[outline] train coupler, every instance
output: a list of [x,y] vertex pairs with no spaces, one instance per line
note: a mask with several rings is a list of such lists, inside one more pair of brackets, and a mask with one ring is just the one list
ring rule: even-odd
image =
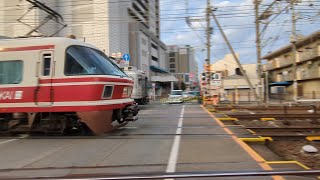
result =
[[138,120],[138,114],[139,110],[138,105],[139,104],[135,103],[131,105],[126,107],[123,111],[124,117],[125,120],[128,121],[134,121]]

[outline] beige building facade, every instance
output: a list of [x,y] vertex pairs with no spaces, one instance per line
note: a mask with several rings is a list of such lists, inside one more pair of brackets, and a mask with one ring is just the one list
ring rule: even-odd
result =
[[[217,73],[221,75],[221,80],[211,80],[211,91],[213,91],[213,94],[220,94],[221,100],[225,100],[234,101],[232,100],[241,101],[247,101],[251,100],[254,101],[255,99],[254,93],[256,93],[259,80],[257,74],[257,68],[256,64],[243,64],[242,66],[248,76],[251,83],[254,87],[255,92],[251,92],[250,87],[245,79],[238,66],[235,59],[233,58],[232,54],[227,54],[224,58],[212,64],[211,64],[209,68],[205,66],[204,69],[209,71],[211,73]],[[203,71],[201,81],[201,86],[203,91],[207,91],[206,78]],[[236,96],[235,100],[233,96]]]
[[294,65],[293,57],[292,46],[288,45],[269,54],[263,57],[267,62],[263,65],[263,70],[268,73],[269,79],[268,77],[269,82],[270,96],[273,97],[277,97],[277,94],[283,94],[283,98],[289,100],[293,100],[294,89],[293,88],[294,75],[296,75],[297,84],[297,94],[298,100],[309,99],[320,99],[320,31],[318,31],[306,37],[300,38],[297,43],[297,53],[295,54],[296,64],[296,70],[294,73],[293,63]]

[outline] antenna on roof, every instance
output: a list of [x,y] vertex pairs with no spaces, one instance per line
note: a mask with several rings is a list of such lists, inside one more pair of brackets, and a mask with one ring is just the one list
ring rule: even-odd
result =
[[[32,30],[28,32],[25,36],[29,37],[32,36],[32,33],[36,32],[42,35],[41,31],[40,33],[40,28],[50,21],[51,20],[52,20],[61,25],[63,26],[55,32],[53,34],[49,35],[50,37],[54,36],[66,27],[67,27],[67,24],[64,23],[64,20],[62,16],[58,13],[49,7],[42,3],[37,0],[25,0],[28,2],[32,5],[25,14],[22,15],[17,21],[32,28]],[[23,23],[23,18],[31,11],[34,9],[39,9],[47,13],[48,15],[40,22],[38,26],[34,27],[24,22]]]

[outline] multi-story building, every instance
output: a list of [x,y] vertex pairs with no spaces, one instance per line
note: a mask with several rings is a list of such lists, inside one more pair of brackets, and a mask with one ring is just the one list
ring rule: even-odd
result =
[[[61,25],[51,20],[39,28],[39,33],[33,33],[34,35],[41,34],[46,36],[50,36],[56,32],[55,36],[63,36],[74,35],[77,39],[85,41],[96,46],[105,52],[109,57],[113,54],[131,54],[130,66],[135,66],[140,70],[144,70],[148,76],[150,81],[157,84],[157,95],[162,93],[161,84],[170,81],[177,80],[169,74],[167,70],[166,57],[166,46],[160,39],[159,0],[133,0],[125,1],[103,0],[70,0],[64,1],[38,0],[58,13],[62,16],[67,27],[60,31]],[[16,21],[33,6],[26,1],[14,0],[9,1],[0,1],[0,8],[5,10],[0,12],[0,35],[12,37],[24,36],[30,31],[30,27]],[[47,13],[34,7],[21,21],[32,26],[37,26],[48,17]]]
[[294,96],[293,82],[295,73],[298,86],[297,84],[297,97],[301,99],[311,99],[320,98],[320,31],[318,31],[308,36],[301,38],[297,41],[297,53],[295,54],[296,62],[296,73],[293,69],[294,65],[292,47],[290,44],[273,52],[263,57],[267,62],[263,67],[263,71],[268,72],[270,91],[271,97],[276,97],[279,93],[283,94],[283,98],[290,100],[292,100]]
[[[189,90],[193,89],[198,86],[198,81],[199,83],[198,76],[198,66],[197,62],[195,58],[195,54],[194,50],[191,46],[187,45],[186,46],[170,45],[172,46],[168,46],[167,54],[168,54],[167,64],[168,64],[170,72],[171,73],[177,77],[179,81],[177,85],[179,89],[183,88],[181,86],[182,82],[186,85],[186,89]],[[194,76],[190,78],[190,72]]]
[[[211,79],[211,85],[210,89],[213,91],[212,95],[220,94],[222,98],[232,100],[231,96],[235,93],[237,93],[237,100],[240,101],[254,100],[254,92],[251,92],[250,86],[245,79],[238,66],[235,59],[234,59],[232,54],[227,54],[224,58],[212,64],[208,68],[206,64],[204,67],[205,72],[201,74],[208,72],[212,74],[219,74],[217,79]],[[242,66],[248,77],[255,91],[257,91],[258,80],[257,72],[257,68],[256,64],[243,64]],[[207,91],[207,86],[206,81],[207,75],[201,77],[201,84],[202,90]],[[212,77],[215,78],[216,76]]]

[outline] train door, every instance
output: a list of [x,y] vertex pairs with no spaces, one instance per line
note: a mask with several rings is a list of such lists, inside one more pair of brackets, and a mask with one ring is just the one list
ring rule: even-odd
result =
[[38,86],[36,98],[36,104],[39,106],[52,106],[53,102],[53,94],[52,79],[54,75],[54,64],[53,51],[41,51],[39,60],[37,64],[38,68]]

